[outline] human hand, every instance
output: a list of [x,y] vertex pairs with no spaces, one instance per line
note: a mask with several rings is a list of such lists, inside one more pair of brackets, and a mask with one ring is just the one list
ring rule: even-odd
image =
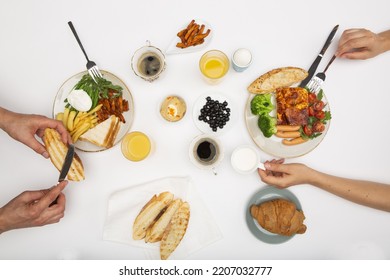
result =
[[386,38],[380,34],[377,34],[365,29],[349,29],[344,31],[340,39],[338,48],[336,52],[336,56],[344,58],[353,59],[366,59],[374,57],[386,51],[385,44]]
[[[0,209],[0,233],[14,229],[41,226],[59,222],[64,215],[65,207],[65,197],[62,192],[69,181],[63,181],[51,188],[38,191],[25,191],[13,199]],[[58,196],[57,203],[49,207],[49,206]]]
[[44,146],[35,137],[35,135],[42,138],[44,134],[44,130],[47,128],[51,128],[55,129],[60,133],[62,140],[65,144],[71,143],[71,137],[62,123],[62,122],[39,115],[29,114],[21,114],[7,111],[5,116],[4,125],[4,129],[11,137],[20,142],[26,145],[32,149],[46,158],[50,157]]
[[264,165],[265,169],[258,168],[258,173],[262,181],[270,185],[280,188],[286,188],[290,186],[307,183],[310,181],[310,168],[303,164],[299,164],[295,163],[291,164],[284,164],[284,159],[274,160],[265,162]]

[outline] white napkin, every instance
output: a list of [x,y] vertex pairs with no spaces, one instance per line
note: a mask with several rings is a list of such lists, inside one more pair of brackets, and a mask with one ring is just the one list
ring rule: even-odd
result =
[[112,194],[109,198],[107,216],[103,233],[103,239],[123,243],[134,246],[145,248],[146,257],[152,259],[160,259],[159,249],[160,247],[160,242],[154,243],[145,243],[144,240],[133,240],[132,235],[132,226],[136,217],[144,205],[150,200],[153,195],[166,191],[173,193],[175,197],[188,202],[190,206],[190,218],[186,233],[182,240],[176,249],[168,259],[184,259],[189,255],[197,251],[222,238],[222,235],[218,227],[203,201],[193,185],[189,177],[169,177],[130,187]]

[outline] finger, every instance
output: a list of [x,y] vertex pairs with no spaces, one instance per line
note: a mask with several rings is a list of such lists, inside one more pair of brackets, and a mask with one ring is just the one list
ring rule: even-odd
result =
[[34,138],[32,137],[26,144],[37,153],[41,155],[46,158],[49,158],[49,155],[45,147],[39,142]]
[[46,122],[42,125],[44,125],[44,127],[41,126],[41,131],[39,134],[37,133],[38,136],[42,138],[44,133],[44,129],[47,128],[51,128],[57,130],[61,136],[62,141],[66,144],[71,143],[72,143],[71,137],[69,133],[63,124],[63,123],[57,120],[47,118]]
[[340,55],[341,58],[354,59],[366,59],[370,57],[370,51],[367,49],[362,49],[364,50],[360,50],[352,52],[347,52]]
[[288,166],[284,164],[277,163],[271,162],[266,162],[264,165],[264,167],[268,170],[275,172],[288,173]]
[[272,175],[267,175],[266,171],[259,168],[258,171],[258,173],[262,181],[267,184],[277,187],[279,187],[281,179],[280,177],[275,177],[271,174]]
[[366,35],[368,31],[364,29],[359,28],[357,29],[353,29],[345,30],[340,38],[338,45],[340,46],[344,44],[348,41],[352,39],[354,39],[365,36]]
[[260,177],[263,182],[269,175],[266,170],[264,170],[260,168],[257,169],[259,170],[257,170]]
[[53,207],[60,209],[58,210],[63,211],[65,210],[66,200],[65,195],[62,193],[60,193],[56,198],[56,203],[50,205],[50,208],[55,208]]
[[348,39],[347,41],[339,45],[338,49],[336,52],[336,56],[341,57],[347,53],[349,52],[353,52],[358,51],[363,48],[366,49],[370,43],[372,37],[368,36],[358,36],[360,37],[352,38]]
[[52,187],[49,192],[44,195],[36,204],[38,208],[42,211],[48,207],[60,194],[66,186],[68,183],[69,182],[65,180],[55,185],[57,186]]
[[52,224],[57,223],[64,217],[64,213],[62,213],[57,215],[56,215],[47,219],[46,222],[46,224]]

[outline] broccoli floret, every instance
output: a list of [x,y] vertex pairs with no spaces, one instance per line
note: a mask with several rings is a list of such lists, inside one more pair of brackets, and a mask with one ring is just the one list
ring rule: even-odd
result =
[[276,118],[272,117],[267,114],[263,115],[260,115],[258,121],[258,126],[262,132],[264,136],[268,138],[270,137],[277,132],[276,124],[277,124]]
[[251,104],[251,111],[254,115],[258,115],[267,114],[271,112],[274,108],[274,106],[271,101],[271,94],[258,94],[252,99]]

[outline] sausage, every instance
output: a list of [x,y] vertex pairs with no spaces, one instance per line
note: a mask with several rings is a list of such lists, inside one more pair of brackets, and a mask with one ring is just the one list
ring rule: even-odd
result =
[[300,126],[298,125],[277,125],[276,127],[278,131],[298,131],[300,128]]
[[276,131],[278,132],[274,135],[280,138],[296,138],[301,136],[300,132],[298,131]]
[[301,137],[296,137],[298,138],[288,139],[283,139],[282,142],[284,145],[288,145],[288,146],[300,144],[305,142],[309,140],[307,139],[305,139]]

